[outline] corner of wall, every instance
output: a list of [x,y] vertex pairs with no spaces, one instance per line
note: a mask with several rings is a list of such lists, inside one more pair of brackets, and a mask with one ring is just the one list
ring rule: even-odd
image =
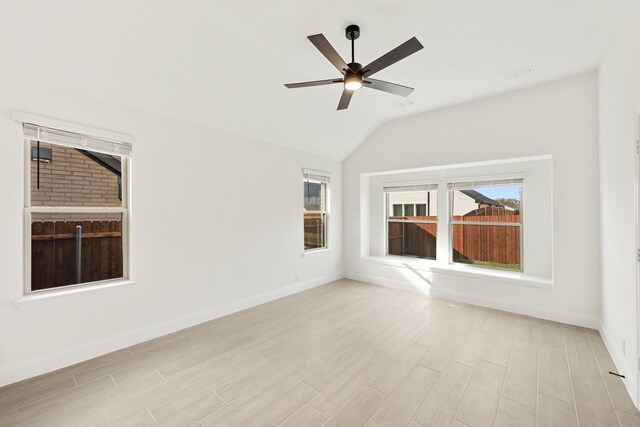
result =
[[[618,372],[625,372],[625,365],[623,362],[624,358],[622,356],[616,349],[617,347],[612,344],[610,335],[608,333],[604,323],[601,323],[599,330],[604,343],[612,358]],[[638,390],[637,377],[633,371],[633,375],[628,375],[622,380],[634,404],[640,409],[638,399]]]

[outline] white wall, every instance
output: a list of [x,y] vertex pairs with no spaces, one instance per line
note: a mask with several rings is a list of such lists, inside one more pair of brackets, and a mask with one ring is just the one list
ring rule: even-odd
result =
[[[523,90],[414,116],[388,123],[377,131],[346,160],[344,165],[345,193],[345,270],[348,276],[378,283],[429,292],[438,295],[597,328],[600,316],[599,249],[597,91],[597,78],[594,72]],[[361,193],[361,175],[385,171],[536,156],[551,155],[553,160],[553,285],[546,287],[526,282],[460,275],[436,271],[426,274],[402,266],[368,262],[363,259],[360,248],[370,246],[369,236],[361,235],[361,207],[366,200]],[[365,184],[362,192],[370,191]]]
[[[0,385],[162,334],[234,310],[342,277],[342,169],[338,162],[198,126],[92,101],[3,77],[0,81],[0,201],[0,350],[6,346],[6,360],[0,363]],[[133,278],[137,284],[110,291],[90,292],[73,298],[55,299],[49,304],[19,308],[13,303],[22,297],[23,147],[20,124],[10,119],[13,109],[132,135],[135,139],[132,167],[132,217],[131,240]],[[329,251],[302,256],[303,240],[302,208],[303,200],[302,167],[332,172]]]
[[[626,1],[626,8],[616,36],[612,41],[599,70],[600,140],[601,232],[602,308],[602,329],[608,346],[620,371],[627,376],[625,382],[633,398],[637,399],[637,373],[638,365],[636,274],[636,225],[634,213],[635,139],[635,111],[640,111],[640,5],[637,1]],[[622,354],[622,340],[626,340],[626,355]]]

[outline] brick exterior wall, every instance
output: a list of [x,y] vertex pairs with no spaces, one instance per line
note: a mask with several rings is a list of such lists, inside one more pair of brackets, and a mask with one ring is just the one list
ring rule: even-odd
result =
[[[41,148],[52,148],[52,163],[40,162],[40,189],[36,188],[37,165],[35,160],[31,160],[31,206],[78,206],[121,207],[122,203],[118,196],[118,176],[73,148],[56,145],[41,143]],[[32,147],[36,147],[36,143],[32,142]]]
[[[106,168],[74,149],[53,144],[41,143],[40,148],[52,148],[52,163],[40,162],[40,188],[37,190],[37,165],[35,160],[31,160],[31,206],[76,206],[99,207],[122,207],[122,202],[119,198],[118,176]],[[89,219],[120,219],[120,215],[92,214],[76,214],[72,215],[60,214],[49,215],[46,219],[41,213],[36,220]],[[32,141],[31,146],[35,148],[36,142]]]

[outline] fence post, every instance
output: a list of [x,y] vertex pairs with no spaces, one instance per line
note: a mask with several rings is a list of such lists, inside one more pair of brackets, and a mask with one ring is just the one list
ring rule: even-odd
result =
[[82,225],[77,225],[75,230],[76,248],[76,283],[82,283],[82,274],[81,270],[82,266],[81,264],[82,258],[81,260],[82,252]]

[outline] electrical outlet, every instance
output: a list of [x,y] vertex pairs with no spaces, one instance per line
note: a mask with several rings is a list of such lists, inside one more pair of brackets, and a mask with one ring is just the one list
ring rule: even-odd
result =
[[299,279],[299,274],[295,274],[295,283],[298,283]]
[[626,354],[626,341],[624,340],[622,340],[622,355],[625,356]]

